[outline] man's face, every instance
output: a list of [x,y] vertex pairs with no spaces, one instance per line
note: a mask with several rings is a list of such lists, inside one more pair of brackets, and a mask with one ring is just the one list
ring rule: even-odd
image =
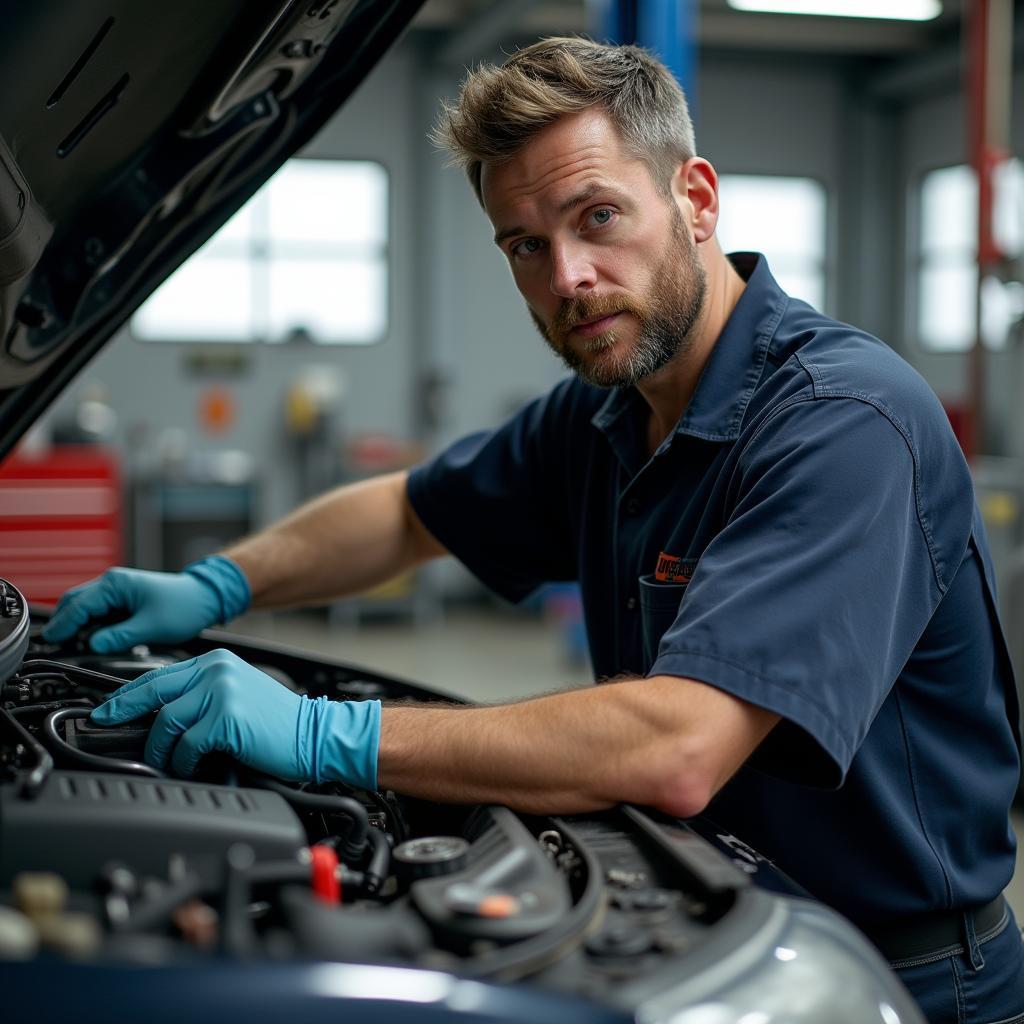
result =
[[703,308],[706,285],[704,269],[676,199],[657,190],[646,162],[624,153],[618,135],[604,111],[592,109],[557,120],[506,162],[483,168],[482,187],[485,207],[495,227],[495,239],[508,258],[516,284],[540,333],[565,363],[585,381],[603,387],[626,387],[655,372],[686,347]]

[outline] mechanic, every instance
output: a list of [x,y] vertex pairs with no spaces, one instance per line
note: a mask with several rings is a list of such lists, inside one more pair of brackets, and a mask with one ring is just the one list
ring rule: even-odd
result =
[[757,254],[723,255],[716,239],[717,173],[696,151],[685,98],[666,68],[639,49],[552,38],[471,72],[435,132],[465,169],[541,336],[575,373],[496,430],[467,437],[417,469],[337,489],[221,554],[169,575],[117,569],[64,595],[44,636],[57,642],[114,608],[129,618],[95,633],[91,645],[102,653],[149,641],[175,642],[253,608],[319,603],[360,591],[434,557],[454,553],[494,591],[515,602],[549,580],[580,580],[597,686],[500,706],[466,708],[385,706],[300,697],[223,650],[145,674],[94,712],[95,721],[114,724],[160,709],[147,744],[146,760],[187,776],[212,749],[279,777],[387,788],[440,801],[499,802],[529,813],[579,812],[631,801],[683,817],[705,812],[858,924],[888,957],[932,1021],[1024,1021],[1024,949],[1001,892],[1013,874],[1015,842],[1007,815],[1019,775],[1016,694],[993,597],[993,574],[968,468],[939,403],[921,377],[881,342],[785,296]]

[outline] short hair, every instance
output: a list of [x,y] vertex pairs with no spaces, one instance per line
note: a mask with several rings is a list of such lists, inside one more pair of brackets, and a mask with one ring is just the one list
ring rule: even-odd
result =
[[635,45],[603,45],[581,37],[550,37],[516,52],[502,65],[482,64],[467,73],[455,104],[445,101],[431,136],[434,142],[450,152],[449,165],[463,167],[482,206],[481,175],[483,165],[508,159],[545,127],[561,117],[599,105],[608,115],[628,152],[648,163],[656,186],[667,195],[675,168],[695,155],[694,135],[685,95],[670,71],[647,51]]

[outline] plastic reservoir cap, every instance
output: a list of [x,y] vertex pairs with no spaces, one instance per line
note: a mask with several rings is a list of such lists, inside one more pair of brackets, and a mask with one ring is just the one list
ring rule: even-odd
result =
[[400,871],[407,877],[412,880],[451,874],[461,871],[467,864],[469,844],[464,838],[449,836],[432,836],[410,840],[397,846],[393,852],[393,857]]
[[456,882],[448,887],[445,893],[445,903],[451,912],[464,916],[501,920],[517,916],[522,908],[522,902],[515,895],[506,892],[484,889],[472,884]]
[[513,895],[506,893],[492,893],[484,896],[479,902],[477,908],[477,916],[494,919],[503,919],[516,916],[520,910],[520,903]]
[[314,894],[325,903],[336,905],[341,902],[341,885],[339,875],[339,859],[334,849],[324,844],[316,844],[310,848],[311,860],[311,883]]

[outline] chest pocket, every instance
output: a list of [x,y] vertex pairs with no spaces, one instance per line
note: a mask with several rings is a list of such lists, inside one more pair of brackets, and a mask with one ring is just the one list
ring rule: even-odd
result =
[[656,658],[661,638],[677,617],[688,582],[669,582],[659,581],[653,573],[639,577],[639,594],[641,614],[644,670],[649,670]]

